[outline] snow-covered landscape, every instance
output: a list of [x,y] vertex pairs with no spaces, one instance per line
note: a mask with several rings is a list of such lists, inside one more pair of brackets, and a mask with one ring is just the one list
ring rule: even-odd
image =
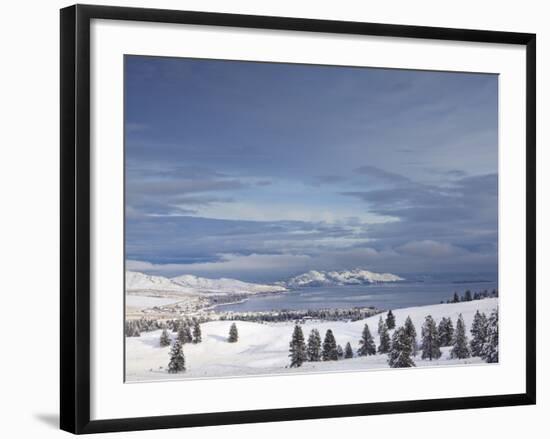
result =
[[[380,369],[391,367],[461,365],[487,362],[482,358],[481,349],[469,344],[481,342],[469,340],[480,325],[473,317],[482,318],[482,333],[487,333],[488,319],[498,307],[498,292],[485,290],[473,293],[467,289],[463,296],[456,293],[441,303],[388,310],[365,305],[368,294],[355,296],[363,306],[340,308],[283,309],[285,303],[272,302],[272,310],[240,312],[218,309],[229,303],[242,303],[259,296],[282,295],[305,294],[307,299],[322,300],[323,294],[336,290],[338,295],[347,296],[358,284],[364,291],[376,285],[403,283],[406,279],[390,273],[382,274],[360,269],[337,272],[310,271],[272,284],[257,284],[227,278],[211,279],[189,275],[181,275],[170,278],[129,271],[126,275],[126,378],[127,382],[140,381],[294,373]],[[403,358],[398,347],[401,326],[407,330],[406,344],[412,348]],[[451,352],[459,343],[463,353],[457,356]],[[451,324],[451,334],[446,334],[445,324]],[[396,294],[394,290],[383,290],[387,295]],[[317,291],[321,299],[307,292]],[[414,284],[404,284],[405,291]],[[393,364],[398,356],[401,363]]]
[[254,375],[496,363],[498,359],[498,79],[493,75],[354,67],[129,56],[125,60],[128,110],[125,114],[125,300],[126,380],[131,381],[204,378]]
[[196,312],[207,309],[216,304],[225,303],[232,303],[245,300],[247,296],[258,294],[277,293],[288,291],[285,287],[278,285],[269,285],[249,283],[233,279],[222,278],[218,279],[210,279],[189,275],[183,275],[172,278],[168,278],[161,276],[155,276],[133,271],[127,271],[125,280],[126,288],[126,312],[127,318],[135,318],[154,315],[158,318],[176,317],[178,314]]
[[126,271],[126,305],[127,317],[134,318],[155,315],[159,318],[176,317],[178,313],[199,313],[221,304],[244,302],[251,296],[284,293],[294,288],[323,286],[360,285],[403,281],[401,277],[388,273],[381,274],[365,270],[356,269],[351,271],[331,272],[312,271],[272,284],[263,284],[244,282],[239,280],[226,278],[212,279],[190,275],[182,275],[170,278],[145,274],[133,271]]
[[[377,332],[380,317],[386,318],[386,312],[365,319],[354,321],[345,320],[336,321],[309,320],[297,322],[292,321],[272,323],[225,320],[208,321],[200,324],[201,343],[184,343],[185,371],[178,373],[168,373],[171,349],[178,338],[178,332],[168,331],[171,345],[161,346],[161,329],[141,333],[140,337],[126,337],[126,378],[127,382],[140,381],[277,374],[381,369],[389,367],[387,353],[379,353],[375,355],[359,356],[357,352],[364,327],[368,325],[376,346],[380,346],[380,337]],[[444,317],[451,319],[455,326],[460,314],[463,318],[468,339],[476,311],[489,316],[498,306],[498,297],[485,299],[399,309],[393,310],[396,329],[403,325],[409,315],[418,334],[419,346],[421,330],[427,316],[431,315],[437,324]],[[312,329],[317,329],[323,338],[327,330],[332,330],[337,344],[342,347],[349,343],[353,351],[353,358],[339,358],[333,361],[306,361],[299,367],[290,368],[289,345],[296,322],[300,326],[306,338]],[[450,357],[451,346],[441,346],[441,358],[432,360],[421,359],[421,351],[412,357],[416,367],[476,364],[485,362],[478,356],[461,359]],[[228,335],[232,323],[238,328],[238,340],[233,343],[228,343]],[[390,339],[395,330],[388,330]]]

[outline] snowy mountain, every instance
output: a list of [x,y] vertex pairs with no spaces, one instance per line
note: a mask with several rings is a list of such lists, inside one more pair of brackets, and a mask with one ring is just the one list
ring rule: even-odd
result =
[[126,271],[126,292],[162,292],[191,295],[208,294],[251,294],[277,292],[282,292],[289,288],[340,285],[358,285],[385,282],[393,282],[405,280],[398,276],[388,273],[376,273],[365,270],[357,269],[348,271],[311,271],[292,278],[285,282],[279,282],[275,285],[250,283],[228,278],[211,279],[190,275],[183,275],[171,278],[149,275],[143,273],[130,271]]
[[126,292],[147,292],[147,291],[190,294],[251,294],[271,292],[281,292],[287,289],[280,285],[271,285],[248,283],[237,280],[224,278],[218,279],[210,279],[189,275],[184,275],[169,279],[165,277],[148,275],[140,272],[126,271]]
[[165,277],[149,275],[140,272],[126,271],[126,291],[130,292],[135,291],[171,292],[192,293],[193,291],[185,288],[180,285],[173,282],[169,279]]
[[317,271],[313,270],[294,277],[281,284],[291,288],[342,285],[357,285],[386,282],[392,282],[401,281],[405,279],[390,273],[377,273],[359,269],[355,269],[348,271]]
[[278,285],[270,285],[250,283],[228,278],[212,279],[204,278],[191,275],[183,275],[171,279],[172,282],[183,287],[192,289],[202,293],[228,293],[251,294],[273,292],[279,292],[286,291],[285,287]]

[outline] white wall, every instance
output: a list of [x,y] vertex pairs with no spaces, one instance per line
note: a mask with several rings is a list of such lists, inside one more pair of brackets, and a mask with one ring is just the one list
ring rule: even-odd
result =
[[[57,430],[58,392],[58,210],[59,206],[58,191],[58,10],[70,2],[28,0],[19,2],[6,2],[2,5],[1,32],[0,104],[2,124],[0,130],[0,229],[1,323],[3,332],[0,361],[0,419],[0,431],[6,437],[54,437],[66,434]],[[538,283],[539,335],[539,372],[547,365],[549,324],[540,318],[547,303],[543,296],[549,285],[548,269],[550,234],[544,227],[550,220],[547,191],[550,176],[542,172],[550,163],[549,153],[541,147],[548,143],[549,128],[542,123],[549,120],[550,90],[546,78],[550,77],[550,16],[542,1],[526,0],[519,2],[464,0],[457,2],[418,0],[363,2],[349,0],[314,2],[283,0],[210,0],[104,1],[99,4],[106,4],[288,16],[531,32],[538,33],[538,160],[539,178],[538,195],[539,279]],[[547,424],[543,416],[550,408],[548,377],[538,373],[539,404],[534,407],[507,408],[280,423],[149,432],[127,433],[128,436],[164,438],[185,436],[189,438],[241,437],[246,438],[294,437],[311,434],[321,438],[354,433],[365,437],[424,437],[438,431],[447,439],[469,437],[518,437],[529,429],[536,438]]]

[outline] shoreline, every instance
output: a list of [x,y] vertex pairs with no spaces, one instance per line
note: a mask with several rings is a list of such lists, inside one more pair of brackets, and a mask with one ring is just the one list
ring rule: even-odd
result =
[[[357,286],[336,286],[329,288],[316,287],[298,288],[290,288],[285,291],[264,292],[252,294],[248,293],[200,294],[179,297],[175,294],[144,291],[140,292],[126,293],[126,297],[138,298],[133,306],[126,305],[126,318],[130,320],[145,318],[151,320],[162,320],[196,318],[204,321],[227,320],[232,316],[240,320],[253,321],[275,321],[310,318],[319,318],[332,321],[336,320],[357,319],[361,314],[363,318],[368,314],[415,306],[426,306],[453,302],[455,299],[451,293],[440,293],[430,296],[415,296],[419,291],[396,291],[397,296],[408,297],[408,300],[394,299],[385,305],[383,297],[377,297],[378,292],[368,289],[375,284]],[[487,289],[474,291],[473,296],[467,288],[463,296],[454,294],[459,301],[479,300],[484,297],[492,297],[495,292],[498,298],[498,289],[491,292]],[[244,304],[254,300],[260,300],[260,307],[252,305],[250,309],[238,309],[224,309],[228,307]],[[263,298],[291,296],[290,300],[277,303],[261,302]],[[168,303],[160,303],[153,306],[147,306],[148,299],[155,300],[174,300]],[[140,296],[143,300],[143,305],[138,305]],[[326,300],[322,296],[328,289]],[[351,289],[345,294],[347,288]]]

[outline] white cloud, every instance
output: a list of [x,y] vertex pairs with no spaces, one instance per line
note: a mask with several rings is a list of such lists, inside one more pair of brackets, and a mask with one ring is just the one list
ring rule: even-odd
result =
[[364,206],[360,205],[356,208],[345,207],[336,209],[322,205],[294,205],[286,203],[282,204],[278,204],[272,202],[264,204],[257,202],[253,203],[239,202],[232,203],[214,203],[198,208],[195,216],[206,218],[230,220],[265,221],[289,221],[322,222],[332,224],[343,221],[347,221],[351,218],[357,219],[361,222],[370,224],[383,223],[396,220],[390,217],[367,212]]

